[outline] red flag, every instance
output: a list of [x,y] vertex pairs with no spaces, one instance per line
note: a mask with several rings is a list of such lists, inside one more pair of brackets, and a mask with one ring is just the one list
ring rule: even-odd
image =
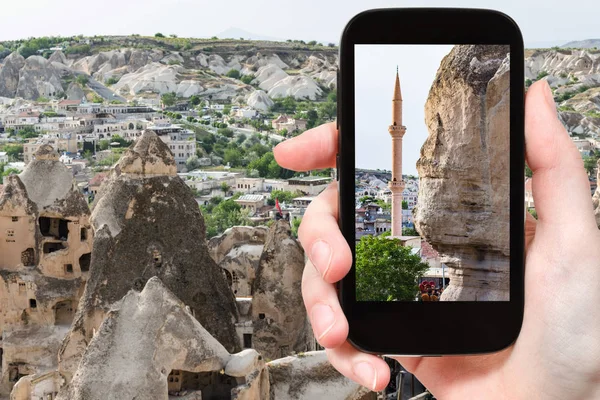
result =
[[282,211],[278,200],[276,197],[276,207],[278,210],[281,215],[282,213]]

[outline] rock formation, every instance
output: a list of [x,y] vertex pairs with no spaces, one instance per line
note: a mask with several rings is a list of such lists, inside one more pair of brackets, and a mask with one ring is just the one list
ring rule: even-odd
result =
[[62,84],[62,70],[67,68],[58,63],[52,63],[40,56],[30,56],[25,62],[24,66],[19,70],[19,84],[16,91],[16,96],[28,99],[36,99],[41,96],[46,97],[53,97],[64,91]]
[[304,264],[304,253],[299,243],[292,236],[289,223],[283,219],[274,223],[269,230],[254,282],[252,302],[253,339],[253,347],[266,357],[270,359],[284,357],[293,353],[314,350],[315,342],[307,317],[301,293],[301,283]]
[[235,300],[220,269],[210,257],[206,246],[204,222],[198,206],[189,188],[176,174],[175,160],[167,145],[153,132],[145,131],[138,141],[128,150],[114,168],[97,197],[92,216],[92,223],[96,233],[90,276],[73,324],[59,355],[61,371],[68,375],[75,371],[83,352],[113,304],[118,301],[131,289],[140,291],[151,277],[156,276],[188,306],[207,330],[229,351],[236,351],[239,346],[234,326],[237,316]]
[[3,66],[0,67],[0,97],[15,97],[19,82],[19,72],[25,64],[25,60],[21,55],[16,52],[14,52],[4,59]]
[[49,145],[39,146],[34,158],[20,175],[6,177],[4,189],[0,197],[0,304],[0,330],[2,337],[0,344],[1,366],[0,395],[7,394],[15,383],[24,375],[43,373],[56,368],[58,349],[71,323],[88,274],[92,239],[92,230],[89,222],[90,212],[86,202],[74,183],[72,174],[58,159],[58,154]]
[[274,103],[263,90],[256,90],[250,94],[246,100],[246,103],[251,107],[258,110],[263,111],[268,111]]
[[324,351],[315,351],[288,357],[269,362],[267,366],[269,374],[271,399],[302,400],[324,400],[335,399],[358,400],[373,400],[377,398],[376,394],[348,379],[343,376],[330,364]]
[[225,231],[222,235],[211,238],[208,243],[209,252],[214,261],[222,268],[233,293],[238,297],[253,295],[251,289],[255,279],[258,266],[263,250],[267,234],[267,227],[236,226]]
[[459,46],[455,47],[442,61],[425,105],[425,117],[429,135],[422,148],[417,165],[420,181],[418,201],[414,218],[417,231],[440,253],[441,259],[449,268],[450,285],[443,293],[441,300],[509,300],[509,184],[509,67],[508,48],[504,46]]
[[[167,400],[169,393],[197,393],[205,398],[267,399],[268,379],[261,356],[255,350],[245,350],[241,353],[231,354],[198,322],[188,307],[163,285],[158,278],[150,278],[141,292],[132,289],[122,300],[115,303],[87,348],[76,372],[68,388],[61,391],[57,399],[70,400],[84,400],[125,399]],[[201,314],[210,310],[200,309],[196,312]],[[235,396],[231,395],[234,388]]]

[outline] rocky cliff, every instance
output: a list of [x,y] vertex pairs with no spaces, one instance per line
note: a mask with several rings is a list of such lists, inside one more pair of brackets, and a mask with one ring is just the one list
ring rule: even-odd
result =
[[507,173],[509,165],[509,69],[508,48],[504,46],[456,46],[442,61],[426,102],[425,113],[429,135],[421,150],[417,166],[420,179],[419,196],[414,219],[417,230],[440,254],[442,260],[449,268],[450,285],[442,295],[442,300],[507,300],[509,295],[509,177]]
[[[41,96],[53,98],[68,92],[75,77],[81,74],[95,80],[85,88],[87,92],[101,89],[98,94],[106,97],[106,89],[103,84],[110,86],[110,90],[129,99],[137,97],[151,97],[170,92],[185,98],[195,95],[212,99],[227,99],[245,103],[252,94],[252,102],[268,103],[261,94],[257,100],[255,93],[258,88],[273,98],[289,96],[314,100],[323,95],[323,88],[334,88],[336,84],[337,49],[326,47],[302,47],[288,43],[225,40],[206,40],[184,39],[187,49],[183,50],[177,42],[152,38],[116,37],[104,37],[101,43],[92,43],[88,54],[66,55],[61,51],[55,51],[46,59],[38,55],[30,56],[26,60],[15,52],[0,61],[0,97],[22,97],[26,99],[36,99]],[[250,77],[247,84],[238,79],[225,76],[231,69]]]
[[600,130],[600,51],[595,49],[554,49],[550,50],[531,50],[527,52],[525,75],[528,82],[543,79],[547,81],[552,89],[559,108],[559,116],[569,132],[573,134],[588,135]]

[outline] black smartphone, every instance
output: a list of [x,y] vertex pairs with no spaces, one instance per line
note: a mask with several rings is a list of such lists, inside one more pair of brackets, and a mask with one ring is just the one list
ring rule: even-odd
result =
[[522,325],[524,301],[524,52],[522,36],[514,21],[500,12],[480,9],[412,9],[374,9],[355,16],[347,25],[341,38],[338,83],[338,117],[339,143],[338,164],[340,228],[353,252],[353,265],[348,275],[339,284],[340,301],[349,323],[349,341],[360,350],[375,354],[426,355],[475,354],[501,350],[515,341]]

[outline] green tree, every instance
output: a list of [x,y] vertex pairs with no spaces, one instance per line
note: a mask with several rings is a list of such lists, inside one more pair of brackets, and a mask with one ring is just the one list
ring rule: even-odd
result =
[[526,166],[525,164],[525,176],[531,178],[533,176],[533,172],[532,171],[527,164]]
[[402,235],[405,236],[420,236],[416,230],[417,229],[411,228],[403,228],[402,231]]
[[220,188],[226,195],[229,191],[230,187],[226,182],[222,182],[220,186]]
[[107,86],[108,85],[113,85],[119,82],[119,78],[112,76],[106,81]]
[[76,81],[79,85],[84,86],[89,82],[89,77],[83,74],[79,74],[81,75],[77,75]]
[[161,33],[156,33],[154,36],[158,38],[165,38],[165,36]]
[[270,197],[273,201],[277,200],[281,203],[291,203],[294,198],[300,196],[300,194],[288,191],[282,190],[273,190]]
[[230,69],[226,74],[226,76],[231,78],[238,79],[239,79],[241,75],[239,71],[235,69]]
[[216,205],[200,206],[204,217],[206,229],[206,236],[209,238],[216,236],[222,233],[227,229],[239,225],[247,225],[250,223],[247,212],[241,209],[241,206],[234,201],[234,198],[221,201]]
[[249,84],[253,81],[254,77],[250,75],[244,75],[240,77],[240,79],[243,83],[248,84]]
[[0,164],[0,183],[2,180],[2,178],[10,175],[14,175],[19,174],[20,171],[14,168],[7,168],[5,164],[1,163]]
[[234,136],[234,132],[232,129],[226,128],[219,128],[217,132],[222,135],[226,137],[230,138]]
[[199,159],[197,155],[191,155],[186,161],[186,168],[189,172],[190,171],[197,169],[200,165]]
[[98,141],[98,146],[100,150],[106,150],[108,149],[110,145],[110,141],[105,139]]
[[292,220],[291,227],[292,235],[293,233],[294,237],[298,238],[298,230],[301,223],[302,218],[300,216],[299,218],[295,218]]
[[226,165],[228,162],[231,167],[237,167],[241,165],[241,163],[243,156],[239,148],[229,148],[225,150],[224,154],[223,161]]
[[189,101],[192,106],[196,106],[200,104],[202,100],[201,99],[199,96],[195,95],[194,95],[189,98]]
[[400,240],[382,236],[374,237],[369,235],[362,237],[356,247],[356,293],[358,301],[414,301],[419,291],[417,280],[428,269],[428,265],[422,262],[419,255],[411,253],[411,248],[402,246]]
[[3,151],[5,151],[10,159],[16,161],[22,159],[22,156],[24,152],[24,148],[23,145],[19,144],[12,144],[4,146]]
[[166,93],[161,96],[161,100],[164,105],[168,107],[174,105],[177,99],[176,93],[174,92],[168,92],[170,93]]
[[595,156],[585,156],[583,159],[584,163],[584,167],[589,175],[592,175],[595,169],[596,169],[598,158]]
[[402,209],[404,210],[408,209],[408,203],[404,200],[402,200]]

